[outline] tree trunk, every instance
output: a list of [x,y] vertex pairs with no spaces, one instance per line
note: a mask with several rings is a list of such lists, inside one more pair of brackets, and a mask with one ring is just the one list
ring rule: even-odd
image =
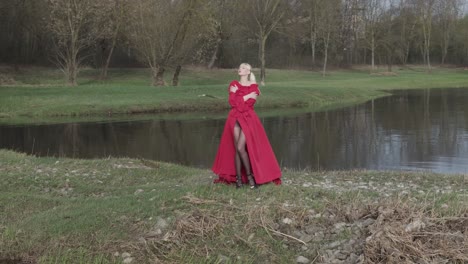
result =
[[77,86],[77,81],[78,67],[75,62],[70,62],[67,66],[67,84],[70,86]]
[[312,67],[314,67],[316,63],[316,37],[315,33],[312,28],[311,31],[311,51]]
[[182,66],[180,65],[179,64],[176,68],[176,69],[173,76],[172,82],[172,86],[178,86],[179,82],[179,77],[181,70]]
[[209,64],[208,64],[207,68],[211,70],[213,67],[215,63],[217,58],[218,58],[217,56],[219,49],[221,41],[219,39],[216,43],[216,46],[214,51],[211,57]]
[[265,79],[266,75],[265,68],[265,49],[267,37],[263,35],[262,34],[260,41],[260,55],[261,71],[260,75],[261,85],[265,85]]
[[153,70],[153,81],[152,85],[155,86],[165,86],[165,83],[163,78],[164,76],[165,68],[160,66],[161,67],[155,68]]
[[427,64],[428,68],[429,73],[430,72],[432,71],[431,67],[430,58],[430,50],[431,32],[431,26],[432,20],[429,20],[429,23],[426,25],[424,20],[423,25],[424,48],[424,52],[425,60]]
[[372,35],[371,42],[371,71],[374,71],[375,69],[375,39],[374,35]]
[[445,59],[447,54],[447,50],[445,49],[443,49],[442,53],[441,64],[444,64],[445,63]]
[[324,45],[324,50],[325,48],[324,55],[324,62],[322,74],[322,77],[325,77],[326,75],[326,71],[328,55],[328,49],[330,36],[330,32],[328,32],[327,35]]
[[410,50],[410,42],[408,42],[406,46],[406,49],[404,59],[403,64],[406,65],[408,61]]
[[103,69],[101,75],[101,79],[107,79],[107,74],[111,58],[113,54],[114,49],[116,45],[117,37],[120,30],[120,23],[119,23],[114,32],[114,35],[113,35],[111,47]]
[[107,79],[107,75],[110,62],[113,52],[115,45],[115,39],[112,44],[111,48],[108,55],[104,66],[101,73],[101,78],[102,80]]
[[387,53],[387,64],[388,72],[392,72],[392,66],[393,60],[392,62],[393,56],[393,55],[392,51],[388,50]]

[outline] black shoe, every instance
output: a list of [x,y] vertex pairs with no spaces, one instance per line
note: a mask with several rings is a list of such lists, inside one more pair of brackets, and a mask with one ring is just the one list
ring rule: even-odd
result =
[[248,181],[249,181],[250,189],[254,189],[258,188],[258,187],[252,174],[248,174],[250,175],[247,175]]
[[241,188],[243,184],[242,185],[242,181],[241,176],[236,176],[236,188]]

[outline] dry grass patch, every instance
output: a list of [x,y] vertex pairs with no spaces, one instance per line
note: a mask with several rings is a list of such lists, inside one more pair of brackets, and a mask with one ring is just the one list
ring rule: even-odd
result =
[[365,254],[367,263],[468,263],[468,213],[466,210],[455,217],[446,217],[440,216],[435,212],[424,207],[413,206],[407,203],[398,202],[391,204],[386,204],[378,208],[378,216],[375,223],[369,228],[370,236],[366,238]]

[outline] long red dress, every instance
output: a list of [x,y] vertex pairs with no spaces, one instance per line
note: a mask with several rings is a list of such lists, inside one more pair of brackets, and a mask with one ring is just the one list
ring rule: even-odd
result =
[[[272,182],[276,184],[281,184],[281,171],[264,129],[257,115],[254,110],[255,99],[248,99],[246,102],[242,97],[252,92],[260,94],[257,83],[249,86],[243,86],[237,81],[232,81],[229,86],[237,85],[238,90],[234,93],[229,90],[229,103],[232,107],[228,115],[212,170],[219,178],[214,181],[216,183],[236,183],[236,178],[235,159],[236,151],[233,132],[236,121],[238,122],[246,138],[246,149],[250,159],[251,167],[256,183],[261,184]],[[248,183],[244,168],[242,166],[242,182]]]

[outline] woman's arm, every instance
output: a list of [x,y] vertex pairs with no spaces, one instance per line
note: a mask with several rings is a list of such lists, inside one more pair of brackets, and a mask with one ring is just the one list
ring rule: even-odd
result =
[[243,97],[244,101],[246,101],[250,99],[254,99],[256,101],[259,94],[260,96],[260,91],[257,84],[255,83],[252,84],[253,91],[250,93],[244,96]]
[[246,101],[250,99],[252,99],[256,100],[258,95],[257,92],[252,92],[248,94],[244,96],[243,95],[243,100]]

